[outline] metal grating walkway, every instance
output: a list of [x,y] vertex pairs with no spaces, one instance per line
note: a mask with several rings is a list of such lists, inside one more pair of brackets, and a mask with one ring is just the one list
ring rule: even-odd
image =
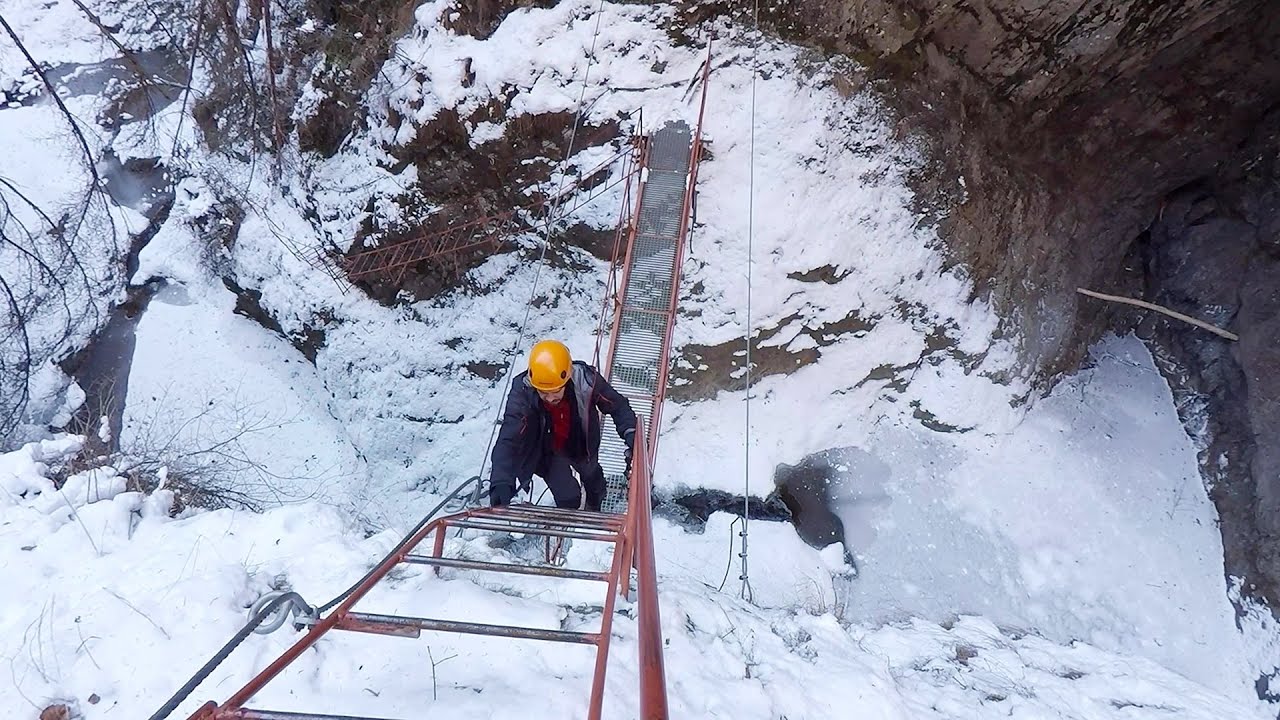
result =
[[[610,383],[629,399],[637,414],[651,423],[646,433],[651,449],[655,447],[662,399],[665,393],[666,368],[675,304],[693,173],[694,149],[692,130],[683,122],[669,123],[651,136],[645,160],[639,205],[632,223],[623,273],[623,297],[614,317],[613,338],[606,364]],[[606,474],[608,489],[602,509],[606,512],[626,513],[628,489],[624,474],[623,443],[612,430],[605,431],[599,457]]]

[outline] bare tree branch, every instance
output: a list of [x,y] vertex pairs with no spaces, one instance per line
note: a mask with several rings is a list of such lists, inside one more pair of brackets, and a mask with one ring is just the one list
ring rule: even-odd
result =
[[138,62],[133,52],[121,43],[112,31],[103,24],[100,18],[79,0],[71,0],[98,30],[105,37],[120,51],[125,62],[139,81],[143,89],[150,115],[154,115],[156,110],[151,98],[150,90],[152,85],[148,74]]
[[4,345],[8,346],[10,337],[15,333],[19,335],[22,351],[17,369],[5,367],[5,357],[0,354],[0,369],[5,370],[4,375],[15,379],[18,390],[18,398],[12,402],[5,402],[4,416],[0,418],[0,438],[8,437],[16,428],[20,422],[29,400],[29,384],[31,351],[30,338],[26,328],[25,319],[10,284],[0,275],[0,286],[10,307],[14,322],[14,326],[6,337]]
[[204,22],[207,0],[201,0],[197,14],[197,18],[193,32],[191,47],[187,70],[186,85],[183,94],[183,98],[178,118],[177,128],[174,134],[174,144],[170,154],[177,155],[177,146],[181,133],[182,124],[187,113],[187,104],[192,90],[191,86],[194,76],[194,70],[200,44],[200,40]]
[[1118,296],[1100,293],[1082,288],[1077,288],[1077,292],[1090,297],[1140,307],[1153,310],[1211,332],[1231,341],[1238,341],[1240,336],[1208,323],[1159,305],[1140,300]]
[[251,102],[249,103],[252,132],[253,147],[255,151],[260,149],[258,133],[258,116],[257,109],[260,104],[260,92],[254,77],[252,63],[247,47],[240,33],[229,3],[224,0],[216,5],[229,36],[229,44],[238,51],[237,55],[241,62],[243,73],[250,91]]
[[93,180],[93,189],[97,189],[103,186],[102,180],[97,171],[93,153],[87,141],[80,128],[77,120],[64,103],[41,66],[30,53],[16,33],[4,18],[0,15],[0,24],[16,45],[30,66],[40,79],[72,129],[83,151],[86,162],[87,168]]
[[33,202],[7,179],[0,177],[0,184],[6,187],[26,204],[34,211],[52,228],[57,227],[54,222],[40,207]]
[[278,180],[281,170],[281,154],[284,140],[280,109],[277,94],[274,60],[273,31],[271,21],[270,0],[260,0],[263,26],[266,42],[266,66],[265,71],[268,83],[269,99],[273,130],[273,151],[275,156],[274,171]]
[[[21,52],[28,64],[41,80],[53,100],[66,120],[79,143],[83,153],[85,166],[92,179],[81,206],[75,229],[71,234],[74,237],[82,226],[90,208],[93,197],[103,192],[104,184],[97,170],[93,153],[75,117],[66,106],[44,70],[31,54],[4,17],[0,15],[0,24]],[[71,241],[62,234],[60,225],[55,224],[51,232],[53,237],[62,242],[67,252],[67,256],[78,270],[87,289],[93,287],[87,271],[72,248]],[[115,224],[105,200],[103,200],[104,213],[112,229],[113,237],[115,233]],[[96,305],[90,303],[90,309],[96,320],[97,312]],[[68,323],[72,322],[68,314]],[[68,336],[71,328],[67,327]],[[30,204],[30,200],[22,198]]]

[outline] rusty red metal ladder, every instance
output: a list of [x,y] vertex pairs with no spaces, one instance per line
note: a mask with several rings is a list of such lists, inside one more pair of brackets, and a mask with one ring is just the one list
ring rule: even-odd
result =
[[[629,511],[624,515],[524,505],[475,509],[440,517],[425,526],[371,572],[332,613],[319,620],[283,654],[222,704],[208,702],[189,717],[195,720],[381,720],[385,718],[293,712],[244,707],[259,691],[330,631],[346,631],[416,638],[424,631],[446,632],[593,645],[597,650],[587,718],[602,718],[605,675],[616,597],[631,594],[632,569],[636,574],[636,599],[640,631],[638,637],[641,718],[667,718],[660,618],[657,596],[656,571],[651,530],[651,488],[643,424],[635,437],[636,470],[631,480]],[[440,619],[357,612],[355,606],[396,567],[406,564],[516,574],[603,582],[607,586],[599,632],[575,632],[546,628],[518,627]],[[603,542],[613,545],[611,568],[607,571],[578,570],[559,567],[502,563],[444,557],[446,533],[451,529],[467,529]],[[414,551],[434,533],[430,555]]]
[[[425,522],[360,582],[327,616],[315,619],[309,630],[278,658],[222,704],[207,702],[188,720],[388,720],[384,718],[306,713],[246,708],[245,704],[327,633],[335,630],[416,638],[426,631],[593,645],[597,652],[589,701],[588,720],[602,718],[605,680],[616,597],[630,594],[633,569],[635,574],[639,697],[640,715],[644,720],[666,720],[668,714],[651,511],[652,471],[669,364],[677,295],[701,152],[701,132],[710,64],[710,52],[701,72],[703,89],[697,128],[692,134],[683,123],[669,124],[639,148],[645,171],[633,217],[619,228],[619,238],[625,237],[625,254],[614,258],[604,316],[612,319],[605,373],[642,410],[649,410],[648,423],[640,416],[633,446],[633,469],[629,477],[623,471],[622,443],[607,432],[599,460],[607,472],[609,492],[603,513],[525,505],[467,510]],[[422,617],[357,612],[354,606],[394,569],[405,564],[445,568],[603,582],[607,588],[598,632],[573,632],[551,628],[518,627]],[[512,564],[444,557],[445,535],[449,529],[507,532],[608,543],[613,546],[610,570],[598,571]],[[434,532],[431,554],[414,552]]]
[[[422,630],[428,630],[599,645],[607,643],[613,600],[620,577],[611,572],[574,570],[547,566],[509,564],[443,557],[445,532],[451,528],[466,529],[607,542],[618,546],[625,521],[625,517],[526,505],[473,510],[441,518],[435,529],[436,542],[432,555],[405,554],[400,563],[462,569],[606,582],[610,589],[604,606],[605,616],[599,633],[568,632],[559,630],[503,626],[447,620],[349,612],[335,624],[335,629],[411,637],[418,637]],[[616,559],[623,556],[615,550]]]

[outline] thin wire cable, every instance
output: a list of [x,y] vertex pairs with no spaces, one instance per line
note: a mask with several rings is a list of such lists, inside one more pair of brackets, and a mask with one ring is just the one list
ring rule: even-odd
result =
[[515,375],[514,364],[523,341],[539,283],[557,212],[564,204],[563,191],[567,175],[564,171],[572,157],[577,133],[581,123],[583,103],[589,82],[591,68],[595,60],[595,52],[605,0],[600,0],[596,13],[596,20],[573,125],[564,157],[561,162],[561,175],[554,203],[548,213],[543,241],[529,298],[517,337],[509,353],[510,359],[506,378],[489,438],[484,449],[475,491],[472,496],[472,504],[479,504],[485,468],[505,409],[506,399]]
[[743,521],[741,536],[741,579],[740,597],[750,602],[753,595],[749,578],[749,557],[748,552],[749,524],[751,420],[752,372],[752,295],[753,259],[754,191],[756,91],[758,64],[758,45],[761,39],[759,29],[759,2],[755,0],[753,6],[755,33],[752,61],[749,146],[747,277],[746,330],[746,376],[744,468]]
[[734,518],[729,527],[729,551],[725,569],[720,583],[716,588],[717,592],[722,591],[728,579],[732,564],[732,550],[734,542],[734,531],[742,520],[742,518]]

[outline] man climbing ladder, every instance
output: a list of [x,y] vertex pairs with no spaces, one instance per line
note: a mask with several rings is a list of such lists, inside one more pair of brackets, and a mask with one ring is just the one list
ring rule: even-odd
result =
[[[628,473],[637,418],[627,399],[615,390],[592,365],[573,361],[567,346],[556,340],[543,340],[532,347],[527,371],[514,378],[506,403],[501,427],[491,455],[490,502],[494,507],[510,504],[518,486],[529,489],[534,474],[543,478],[553,495],[557,507],[599,511],[606,491],[604,472],[597,458],[603,434],[600,410],[612,416],[617,432],[624,441]],[[581,491],[574,472],[581,478]]]

